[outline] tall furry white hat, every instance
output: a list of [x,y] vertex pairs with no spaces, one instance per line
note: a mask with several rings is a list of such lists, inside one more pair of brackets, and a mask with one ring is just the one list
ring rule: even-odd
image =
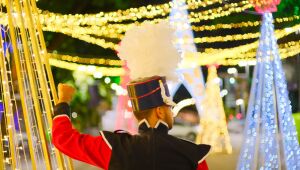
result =
[[180,61],[180,55],[173,43],[175,37],[174,32],[168,22],[161,22],[157,24],[151,24],[146,22],[140,25],[141,26],[136,26],[126,32],[124,38],[122,39],[120,47],[118,49],[118,56],[123,60],[125,60],[130,71],[130,77],[132,80],[136,80],[140,78],[151,77],[156,75],[159,76],[165,76],[169,80],[177,80],[176,71],[177,66]]

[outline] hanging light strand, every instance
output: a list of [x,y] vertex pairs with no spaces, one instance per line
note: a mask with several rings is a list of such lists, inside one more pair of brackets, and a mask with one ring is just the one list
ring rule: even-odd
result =
[[[74,71],[78,70],[87,74],[97,76],[95,77],[109,76],[119,76],[124,74],[124,70],[119,67],[110,67],[112,66],[120,66],[123,64],[121,60],[112,60],[101,58],[84,58],[76,56],[64,55],[49,53],[50,60],[50,64],[53,66]],[[216,60],[213,56],[210,58],[200,58],[201,62],[197,62],[201,65],[217,64],[227,66],[232,66],[237,65],[241,66],[250,65],[255,65],[256,61],[255,56],[257,51],[254,50],[249,52],[241,53],[225,58],[223,58]],[[282,59],[292,57],[300,53],[300,41],[293,41],[286,43],[279,45],[279,52]],[[102,67],[96,66],[93,64],[99,64],[108,65],[109,67]],[[88,64],[90,65],[83,65]]]
[[50,59],[50,63],[51,65],[56,67],[65,69],[70,70],[83,72],[89,75],[101,75],[101,77],[104,76],[119,76],[124,75],[125,71],[120,67],[103,67],[92,65],[86,65],[74,63],[64,61],[55,59],[51,58],[53,59]]
[[[112,24],[108,26],[90,26],[84,27],[78,26],[62,27],[61,25],[54,23],[56,24],[50,25],[44,25],[43,29],[44,31],[57,32],[63,32],[71,34],[71,33],[76,34],[84,34],[95,35],[95,36],[111,38],[116,39],[122,39],[123,35],[123,33],[132,27],[132,26],[137,25],[136,23],[130,24]],[[193,30],[198,31],[202,31],[206,30],[211,31],[219,29],[230,29],[235,28],[250,27],[257,26],[261,23],[259,21],[255,21],[253,22],[250,21],[246,22],[237,23],[225,24],[219,24],[208,26],[204,25],[200,26],[192,26]],[[252,33],[250,34],[243,34],[237,35],[230,37],[226,37],[232,40],[237,40],[253,38],[257,38],[258,33]],[[299,20],[300,16],[294,16],[290,17],[280,18],[275,19],[276,23],[288,22],[290,21]],[[197,38],[199,39],[195,39],[195,41],[199,41],[199,43],[203,42],[207,38]],[[157,21],[155,20],[152,22],[154,23]],[[5,23],[5,21],[2,22]]]
[[[66,34],[76,38],[78,37],[79,39],[84,40],[90,41],[105,48],[110,48],[114,49],[116,43],[108,42],[107,42],[102,38],[97,38],[90,36],[87,35],[90,34],[98,36],[111,36],[107,38],[113,38],[120,39],[124,36],[121,34],[113,33],[113,31],[109,31],[105,30],[105,31],[98,30],[95,28],[99,28],[99,27],[87,29],[82,27],[75,27],[68,28],[60,27],[56,26],[51,26],[43,27],[44,32],[45,31],[58,32]],[[238,34],[234,35],[219,36],[213,37],[207,37],[195,38],[194,41],[196,43],[206,43],[219,42],[230,41],[241,40],[257,38],[260,35],[258,31],[255,33]],[[226,27],[229,28],[232,27],[228,25],[233,25],[233,27],[240,25],[256,25],[260,23],[257,20],[256,22],[250,23],[245,23],[247,22],[236,24],[237,25],[232,24],[222,25],[222,27]],[[275,21],[281,22],[288,21],[292,19],[291,17],[287,18],[281,18]],[[214,26],[204,26],[207,28],[217,28]],[[292,17],[298,20],[300,17],[298,16]],[[4,24],[5,20],[4,20],[0,23]],[[82,37],[79,36],[82,35],[86,35]],[[218,28],[221,25],[217,25]],[[204,27],[200,28],[203,29]]]
[[191,12],[190,15],[189,21],[192,23],[197,23],[203,20],[211,20],[222,17],[227,16],[233,13],[239,13],[245,10],[253,7],[252,4],[249,4],[248,1],[242,1],[238,3],[233,3],[227,4],[222,7],[220,7],[208,10],[195,13],[196,12]]
[[[116,49],[118,40],[116,43],[107,41],[103,38],[98,38],[94,37],[91,35],[83,34],[83,33],[79,31],[75,31],[72,29],[62,28],[56,31],[59,31],[65,34],[78,39],[94,44],[101,46],[104,48],[107,48]],[[194,38],[194,42],[197,43],[208,43],[221,42],[234,41],[251,39],[258,38],[260,34],[261,33],[258,32],[254,33],[238,34],[232,35],[218,36],[212,37],[208,37]],[[285,36],[290,34],[291,33],[295,32],[300,29],[300,24],[295,25],[295,26],[278,30],[276,30],[276,35]],[[186,41],[191,41],[188,39],[175,40],[179,42],[176,43],[186,43]],[[48,28],[44,30],[50,31],[52,31]]]
[[[211,31],[221,29],[229,29],[236,28],[249,27],[253,27],[258,26],[262,23],[259,21],[249,21],[245,22],[235,23],[226,24],[222,24],[208,25],[210,26],[204,25],[198,26],[192,25],[192,29],[195,31]],[[290,21],[299,20],[300,18],[300,16],[295,15],[295,16],[280,18],[275,19],[275,23],[292,22]]]
[[121,60],[117,60],[107,59],[104,57],[100,58],[96,57],[92,58],[85,58],[77,56],[63,55],[51,53],[48,53],[49,58],[70,62],[78,63],[82,64],[97,65],[117,66],[121,66],[123,65],[123,61]]
[[[72,26],[77,25],[77,26],[81,25],[85,26],[86,25],[96,25],[101,26],[113,23],[109,22],[121,22],[125,20],[120,20],[115,16],[107,17],[95,14],[77,14],[73,15],[69,14],[64,15],[40,10],[40,20],[43,25],[51,25],[54,23],[58,24],[62,26]],[[221,17],[227,16],[233,13],[238,13],[243,11],[252,7],[253,6],[247,2],[249,1],[241,1],[243,2],[226,4],[223,6],[203,11],[195,12],[190,12],[189,18],[190,22],[199,22],[203,20],[210,20]],[[137,13],[134,13],[127,19],[136,22],[139,18]],[[170,17],[166,17],[157,19],[156,21],[166,20]],[[143,21],[144,22],[148,20],[154,20],[154,16]],[[153,15],[149,15],[149,17],[151,16]]]
[[[66,20],[80,20],[84,23],[87,24],[91,22],[96,22],[101,25],[105,24],[109,22],[122,22],[127,20],[131,20],[135,21],[139,19],[152,19],[156,17],[163,17],[168,15],[174,5],[171,1],[168,3],[157,5],[149,5],[136,8],[131,8],[124,10],[120,10],[112,12],[101,12],[94,14],[82,14],[68,15],[56,14],[40,10],[38,11],[42,14],[53,16],[56,16],[56,18],[69,18]],[[189,0],[184,8],[189,9],[196,9],[200,7],[205,7],[210,5],[217,4],[217,3],[222,4],[222,0],[215,0],[203,1]]]
[[[210,53],[205,52],[189,53],[185,53],[184,58],[184,59],[181,64],[181,67],[186,68],[184,67],[189,67],[190,63],[195,63],[193,64],[201,65],[202,62],[203,64],[203,60],[211,60],[211,62],[222,60],[226,59],[241,53],[245,53],[257,48],[258,44],[258,41],[255,41],[255,42],[244,45],[243,45],[236,47],[224,49],[210,49]],[[278,39],[282,38],[293,33],[294,33],[300,29],[300,24],[294,26],[289,28],[285,28],[284,30],[280,31],[275,34],[277,38]]]
[[[93,65],[86,65],[68,62],[60,60],[55,59],[51,58],[53,59],[50,59],[50,63],[52,66],[64,69],[75,71],[77,70],[86,74],[91,75],[95,75],[93,76],[98,77],[101,75],[100,77],[106,76],[121,76],[125,74],[125,72],[122,68],[118,67],[119,68],[111,67],[101,67]],[[242,54],[238,54],[241,56],[236,56],[236,58],[230,58],[218,60],[204,60],[198,65],[203,65],[203,66],[211,64],[216,64],[226,66],[232,66],[237,65],[241,66],[250,65],[254,65],[256,64],[255,53],[251,52],[251,53]],[[282,59],[292,57],[300,53],[300,45],[298,44],[297,46],[289,47],[286,49],[280,49],[279,51]]]
[[[244,54],[240,54],[234,57],[237,57],[235,58],[223,60],[217,62],[218,64],[227,66],[236,65],[242,66],[251,65],[255,65],[256,63],[256,57],[255,59],[256,52],[251,52]],[[284,59],[295,56],[300,53],[300,45],[297,45],[297,46],[286,48],[288,49],[279,49],[279,52],[281,56],[281,59]],[[241,58],[238,58],[239,57]]]

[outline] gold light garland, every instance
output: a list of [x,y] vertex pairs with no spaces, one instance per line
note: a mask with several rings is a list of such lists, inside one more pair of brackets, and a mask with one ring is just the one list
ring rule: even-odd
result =
[[[85,27],[77,26],[63,27],[57,23],[53,23],[53,25],[44,25],[43,29],[44,31],[59,32],[63,32],[68,34],[68,35],[72,33],[75,34],[88,34],[103,37],[118,39],[122,39],[123,35],[123,33],[132,27],[132,26],[137,25],[136,23],[130,24],[112,24],[108,26],[107,25],[103,26],[91,26]],[[208,26],[204,25],[200,26],[192,26],[192,29],[196,31],[202,31],[207,30],[211,31],[219,29],[229,29],[234,28],[249,27],[261,25],[259,21],[255,21],[253,22],[249,21],[247,22],[236,23],[226,24],[219,24]],[[286,22],[300,19],[300,16],[293,16],[291,17],[278,18],[275,20],[277,24],[278,23]],[[242,35],[242,34],[231,37],[233,38],[228,37],[232,40],[233,40],[237,39],[234,37],[238,37],[247,39],[250,38],[256,38],[258,34],[254,35],[253,36],[254,32],[245,37],[240,36]],[[199,43],[203,42],[204,37],[201,39],[197,38],[199,39],[195,39],[195,41],[199,41]]]
[[[44,11],[40,11],[40,18],[42,22],[43,25],[53,25],[53,23],[59,24],[60,26],[67,27],[71,27],[75,25],[78,26],[84,26],[88,25],[95,26],[95,25],[102,26],[108,24],[108,22],[120,22],[123,20],[118,20],[117,16],[106,17],[99,14],[81,14],[69,15],[71,14],[65,15],[60,14]],[[241,1],[243,2],[236,3],[232,3],[224,5],[224,6],[211,9],[205,11],[195,12],[191,12],[189,18],[190,22],[199,22],[202,20],[208,20],[230,15],[232,13],[236,12],[241,12],[246,9],[248,9],[252,7],[253,6],[247,2],[249,1]],[[138,13],[134,13],[130,15],[129,15],[128,19],[133,20],[131,21],[135,21],[140,18],[135,16],[139,14]],[[156,22],[167,19],[170,17],[166,17],[164,18],[160,18],[156,19]],[[150,19],[153,20],[153,17]],[[151,15],[149,14],[149,16],[153,16]]]
[[51,58],[53,59],[49,59],[51,65],[56,67],[66,69],[68,70],[79,71],[89,75],[94,75],[95,77],[110,76],[120,76],[124,75],[125,72],[123,68],[119,67],[103,67],[92,65],[86,65],[68,62],[60,60],[55,59]]
[[[256,33],[241,34],[231,35],[222,36],[210,37],[194,38],[194,42],[197,43],[205,43],[220,42],[233,41],[240,40],[251,39],[259,37],[260,33],[258,32]],[[115,50],[117,47],[117,43],[107,42],[103,39],[96,38],[89,35],[82,34],[78,34],[75,32],[62,32],[75,38],[76,38],[92,43],[92,44],[96,44],[103,47],[104,48],[110,48]],[[278,30],[275,31],[275,35],[278,35],[279,37],[283,37],[292,33],[295,32],[300,29],[300,24],[295,25],[295,26]],[[184,42],[188,40],[183,39],[179,41],[181,42],[179,43],[186,43]]]
[[80,40],[82,40],[86,42],[100,46],[106,49],[111,49],[115,50],[117,47],[118,46],[117,43],[109,42],[104,39],[100,38],[96,38],[90,35],[83,34],[79,34],[75,32],[68,32],[63,29],[62,30],[61,34],[62,33],[68,35],[74,38],[76,38]]
[[[79,14],[75,14],[74,17],[78,19],[87,18],[103,18],[102,22],[103,21],[108,22],[121,22],[125,20],[135,20],[143,18],[151,18],[159,16],[166,16],[171,10],[174,5],[172,2],[168,2],[163,4],[142,6],[137,8],[131,8],[123,10],[119,10],[111,12],[101,12],[94,14],[85,14],[83,15]],[[187,3],[186,8],[189,9],[196,9],[200,7],[204,7],[218,3],[220,4],[224,3],[220,0],[210,0],[202,1],[192,0],[188,0]],[[68,17],[72,15],[64,15],[56,14],[64,17]],[[5,7],[5,2],[1,2]],[[41,13],[44,11],[40,10],[38,11]]]
[[[112,12],[100,12],[96,14],[82,14],[68,15],[57,14],[40,10],[40,14],[47,16],[48,19],[53,17],[57,20],[69,21],[73,21],[70,23],[74,24],[74,21],[78,21],[76,25],[94,25],[96,24],[103,25],[109,22],[122,22],[128,20],[135,21],[139,19],[152,19],[159,16],[167,16],[170,12],[174,4],[171,2],[163,4],[157,5],[150,5],[144,6],[137,8],[131,8],[124,10],[120,10]],[[203,1],[189,0],[186,6],[187,9],[196,9],[200,7],[206,7],[206,6],[218,3],[222,3],[222,1],[218,0]],[[237,6],[235,5],[230,5],[226,4],[225,9],[229,7],[232,6]],[[66,22],[62,22],[63,24],[67,24]],[[225,8],[220,7],[219,9],[223,9]],[[235,4],[237,3],[232,3]]]
[[100,65],[118,66],[122,66],[123,65],[123,61],[121,60],[115,60],[103,58],[84,58],[76,56],[64,55],[56,54],[52,53],[48,53],[49,58],[65,61],[77,63],[84,64],[95,65],[93,64]]
[[[255,65],[256,63],[256,57],[255,59],[256,52],[250,52],[252,53],[240,54],[235,56],[236,58],[229,59],[217,61],[216,63],[222,65],[230,66],[237,65],[241,66],[250,65]],[[300,45],[299,45],[285,49],[279,49],[279,51],[281,59],[285,59],[291,57],[292,57],[300,53]]]
[[[107,26],[103,29],[97,30],[97,28],[101,28],[94,23],[97,22],[95,18],[91,19],[95,25],[88,27],[82,27],[78,24],[82,22],[85,19],[81,19],[80,15],[61,15],[63,16],[53,14],[53,17],[45,17],[45,14],[40,15],[41,19],[44,24],[44,31],[59,32],[84,41],[94,44],[98,45],[104,48],[116,49],[119,38],[120,39],[124,36],[120,32],[124,30],[111,30],[110,27],[118,28],[113,26],[113,23],[111,26]],[[219,42],[239,40],[243,40],[253,38],[257,38],[259,35],[259,33],[249,33],[247,34],[228,35],[226,36],[209,37],[195,38],[194,41],[196,43],[206,43]],[[227,9],[230,11],[222,11],[221,13],[223,16],[222,12],[226,12],[228,13],[236,11],[241,11],[240,7],[234,8],[240,4],[244,4],[244,6],[251,5],[247,1],[243,1],[239,3],[235,3],[227,4],[225,6],[200,12],[201,13],[191,13],[194,17],[198,17],[195,19],[206,19],[208,18],[202,18],[197,16],[199,15],[211,17],[215,15],[208,15],[214,12],[218,12],[223,9]],[[110,40],[104,39],[106,37],[116,39],[115,43]],[[155,20],[150,21],[154,23],[164,19],[155,19]],[[181,43],[184,43],[185,40],[181,40]],[[220,14],[216,14],[217,16],[220,16]],[[196,18],[192,18],[190,19],[194,19]],[[82,23],[86,24],[85,22]]]
[[[109,26],[92,26],[88,27],[74,26],[69,28],[63,27],[62,28],[59,24],[55,25],[45,25],[43,28],[44,31],[59,32],[65,33],[69,35],[73,34],[82,35],[88,34],[97,36],[101,37],[105,37],[118,39],[122,39],[123,35],[122,33],[127,30],[132,26],[137,24],[133,23],[135,24],[113,24]],[[229,24],[220,24],[209,26],[204,25],[202,26],[192,26],[192,27],[195,31],[199,31],[208,30],[210,31],[218,29],[225,29],[245,27],[252,26],[256,26],[261,25],[259,21],[252,22],[248,21],[249,22],[244,22],[233,24],[235,23]],[[225,37],[224,40],[228,40],[227,39],[231,41],[235,40],[239,40],[253,38],[257,38],[259,34],[257,33],[249,33],[251,34],[247,34],[229,35]],[[221,36],[216,38],[220,39],[218,40],[213,37],[207,39],[207,37],[197,38],[195,40],[196,43],[200,43],[208,41],[213,42],[218,41],[223,39]],[[275,21],[278,23],[291,21],[300,19],[300,16],[291,16],[293,17],[277,18]],[[103,42],[104,46],[107,43]]]
[[225,6],[212,9],[206,11],[196,12],[198,13],[191,12],[190,15],[189,21],[192,23],[196,23],[201,21],[204,20],[212,20],[221,17],[227,16],[233,13],[238,13],[250,8],[253,7],[252,4],[249,4],[248,1],[242,1],[238,3],[234,3],[226,4]]
[[232,41],[243,40],[256,38],[260,36],[260,32],[257,32],[255,33],[238,34],[232,35],[217,36],[213,37],[208,37],[194,38],[194,42],[197,43],[205,43],[222,42]]
[[[249,44],[243,45],[237,47],[225,49],[210,49],[210,53],[205,52],[201,53],[202,52],[194,53],[185,53],[184,59],[182,63],[181,62],[181,67],[190,67],[191,62],[195,65],[200,65],[204,63],[202,62],[213,62],[211,63],[221,60],[223,60],[230,57],[241,53],[245,53],[257,48],[259,43],[260,42],[256,41],[254,42]],[[277,39],[279,39],[297,31],[300,29],[300,24],[298,24],[298,25],[278,31],[276,31],[275,35]]]
[[[95,25],[85,26],[81,26],[77,24],[72,25],[71,23],[69,24],[65,24],[65,22],[59,20],[55,21],[54,19],[48,20],[46,18],[42,18],[43,26],[43,30],[47,31],[56,32],[69,33],[69,34],[73,33],[78,34],[90,34],[102,37],[111,38],[121,39],[123,36],[122,32],[123,33],[129,29],[133,26],[141,24],[137,22],[129,24],[112,24],[100,26],[96,24]],[[153,24],[154,24],[166,19],[157,18],[159,19],[154,19],[150,21],[146,21]],[[0,21],[0,23],[5,23],[5,19],[4,21]],[[0,14],[0,18],[2,18],[1,16]]]
[[[208,25],[210,26],[204,25],[198,26],[192,25],[192,29],[195,31],[206,31],[204,30],[211,31],[221,29],[230,29],[234,28],[251,27],[258,26],[262,23],[259,21],[246,21],[248,22],[232,23],[228,24],[224,24]],[[288,22],[300,19],[300,16],[295,15],[295,16],[279,18],[276,18],[275,21],[277,23]]]
[[[97,17],[103,16],[109,14],[102,14],[72,15],[62,15],[46,12],[39,15],[44,26],[43,30],[46,31],[59,32],[84,41],[94,44],[98,45],[104,48],[116,49],[118,40],[122,38],[123,36],[122,32],[126,31],[129,27],[139,23],[123,24],[115,24],[99,26],[100,21],[97,21]],[[227,4],[221,7],[199,12],[197,13],[191,12],[190,16],[190,20],[194,20],[191,22],[197,22],[203,19],[213,19],[216,17],[220,17],[231,13],[232,12],[239,12],[251,6],[247,1],[241,1],[243,2]],[[195,38],[194,41],[196,43],[206,43],[219,42],[241,40],[256,38],[261,34],[257,33],[240,34],[223,36]],[[209,26],[193,27],[194,29],[207,30],[213,30],[221,27],[226,28],[253,25],[257,25],[260,23],[258,21],[251,23],[239,23],[235,25],[229,26],[229,24],[218,25],[214,26]],[[95,18],[90,19],[92,25],[87,27],[81,27],[80,24],[88,24],[83,16],[94,16]],[[295,17],[292,17],[276,19],[276,22],[283,22],[295,19],[299,19],[299,15]],[[151,21],[150,22],[154,23],[165,19],[158,18]],[[113,43],[112,40],[108,40],[105,38],[116,39]],[[5,20],[1,20],[0,23],[5,23]],[[180,40],[182,44],[186,40]],[[1,18],[6,15],[2,13]],[[118,15],[115,13],[109,13],[111,14]],[[243,5],[242,7],[238,7],[239,5]],[[195,2],[193,0],[189,3]],[[132,8],[127,10],[133,10]],[[223,9],[227,9],[224,12]],[[216,12],[221,12],[219,14]]]
[[[221,42],[234,41],[239,40],[243,40],[257,38],[260,36],[260,32],[257,32],[255,33],[238,34],[232,35],[218,36],[212,37],[208,37],[194,38],[194,42],[197,43],[204,43]],[[277,35],[280,37],[282,37],[291,34],[289,33],[293,33],[300,29],[300,24],[298,24],[291,27],[278,30],[275,31],[275,35]],[[185,39],[181,40],[184,44]]]
[[187,7],[188,5],[189,9],[197,9],[199,7],[204,7],[218,3],[222,4],[224,2],[221,0],[214,0],[210,1],[208,0],[203,1],[195,0],[188,0],[186,1],[187,3]]
[[[285,55],[281,57],[282,58],[287,58],[285,56],[288,54],[285,54],[290,52],[290,51],[294,51],[298,49],[296,48],[300,48],[300,41],[292,41],[287,43],[281,44],[279,44],[279,53]],[[239,54],[237,54],[226,59],[238,60],[243,59],[255,58],[257,49],[252,49],[252,50],[245,52],[243,52]],[[293,53],[289,53],[291,54]],[[297,54],[296,52],[295,54]]]
[[[122,64],[122,60],[112,60],[100,58],[83,58],[76,56],[63,55],[53,54],[49,54],[50,60],[50,64],[53,66],[74,71],[77,70],[89,75],[92,75],[100,79],[103,76],[119,76],[124,75],[125,71],[120,67],[99,67],[92,64],[101,64],[113,66],[118,66]],[[234,55],[229,56],[225,58],[217,58],[212,55],[209,59],[202,56],[199,57],[198,65],[202,65],[217,64],[227,66],[232,66],[237,65],[241,66],[250,65],[255,65],[256,61],[255,57],[256,55],[255,49],[251,51],[238,53]],[[292,41],[287,43],[279,45],[279,52],[282,59],[294,56],[300,53],[300,41]],[[190,66],[194,63],[190,63],[188,65]],[[84,64],[91,64],[89,65],[82,65]],[[76,63],[70,63],[74,61]],[[189,62],[194,62],[193,60]],[[209,53],[206,54],[209,55]]]
[[[279,44],[277,45],[281,48],[285,48],[294,46],[300,44],[300,41],[291,41],[283,44]],[[217,48],[219,49],[213,48],[206,48],[204,52],[205,53],[213,53],[222,52],[224,49]],[[254,48],[248,51],[245,52],[254,52],[257,50]],[[230,56],[233,57],[235,56]]]
[[[73,31],[80,32],[80,34],[93,34],[98,36],[102,36],[112,38],[122,38],[122,33],[129,29],[132,26],[140,23],[118,24],[102,25],[101,27],[97,26],[100,23],[96,23],[96,18],[91,18],[92,24],[91,22],[91,26],[85,27],[79,27],[80,23],[87,24],[87,23],[83,21],[87,19],[80,17],[86,15],[63,15],[51,13],[43,12],[39,11],[43,14],[40,14],[42,23],[44,25],[44,29],[48,31],[59,32],[58,29],[63,28],[61,27],[66,27],[73,30]],[[212,30],[220,29],[221,28],[226,29],[244,27],[251,26],[255,26],[259,25],[259,21],[253,22],[245,22],[234,24],[220,24],[209,26],[191,26],[195,31]],[[209,15],[210,17],[213,15],[210,15],[213,11],[217,12],[220,11],[220,8],[228,8],[228,6],[233,7],[237,5],[237,3],[233,3],[231,4],[227,4],[223,7],[218,8],[205,11],[198,13],[191,12],[191,19],[196,18],[194,19],[199,19],[199,15],[205,19]],[[299,19],[299,16],[293,16],[291,17],[279,18],[275,19],[277,23],[291,21],[295,19]],[[156,19],[151,23],[155,23],[165,19]],[[6,19],[2,12],[2,19]],[[96,14],[89,14],[91,15],[95,15],[95,17],[100,17]],[[246,4],[246,1],[242,1],[241,4]],[[46,15],[54,15],[51,17]],[[208,1],[208,4],[211,4],[210,1]],[[1,22],[6,23],[5,20]]]
[[[103,38],[97,38],[90,35],[84,33],[88,33],[83,30],[79,29],[63,28],[58,29],[58,27],[44,27],[44,31],[47,31],[60,32],[75,38],[94,44],[101,46],[104,48],[107,48],[116,49],[118,40],[114,43],[108,41]],[[218,36],[212,37],[208,37],[194,38],[194,42],[197,43],[203,43],[224,42],[229,41],[244,40],[249,39],[258,38],[260,34],[261,33],[257,32],[255,33],[238,34],[232,35]],[[292,27],[278,30],[275,31],[276,35],[279,34],[283,34],[286,32],[294,32],[300,29],[299,24]],[[123,35],[121,34],[117,35],[117,33],[115,39],[121,39]],[[184,39],[183,39],[179,41],[181,42],[179,43],[185,43],[185,41],[189,41]],[[281,21],[285,21],[282,19],[278,20]],[[95,30],[91,32],[96,32],[96,30]],[[294,18],[298,18],[300,17],[296,17]]]
[[93,35],[101,37],[109,38],[114,39],[122,39],[123,35],[122,33],[119,33],[113,29],[109,29],[105,30],[104,28],[98,26],[86,27],[77,26],[69,27],[61,27],[58,25],[45,25],[43,28],[44,31],[55,32],[63,32],[69,34],[73,33],[83,35]]

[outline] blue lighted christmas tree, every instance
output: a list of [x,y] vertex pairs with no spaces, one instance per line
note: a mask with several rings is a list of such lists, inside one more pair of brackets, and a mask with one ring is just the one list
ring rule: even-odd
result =
[[[172,9],[170,13],[170,23],[175,30],[175,34],[176,40],[175,45],[178,50],[182,53],[189,52],[197,52],[196,46],[194,42],[194,37],[190,22],[189,23],[187,7],[185,0],[173,0],[172,3],[173,4]],[[179,74],[182,74],[183,76],[182,82],[188,91],[196,101],[196,107],[200,115],[202,110],[201,101],[203,100],[205,87],[204,82],[202,71],[200,66],[195,65],[188,68],[182,68],[178,69]],[[177,86],[176,91],[180,84],[178,82]],[[184,57],[184,54],[181,55]]]
[[188,17],[187,4],[186,6],[185,0],[173,0],[172,2],[173,6],[171,11],[170,14],[170,23],[175,29],[175,33],[176,41],[175,45],[177,49],[181,52],[197,52],[196,45],[195,47],[193,32]]
[[247,115],[244,138],[245,138],[244,142],[242,146],[238,165],[236,169],[277,169],[300,170],[300,150],[294,121],[292,115],[290,102],[288,95],[287,86],[278,50],[277,42],[274,33],[273,17],[271,12],[262,13],[263,18],[262,22],[259,46],[257,53],[257,62],[254,73]]

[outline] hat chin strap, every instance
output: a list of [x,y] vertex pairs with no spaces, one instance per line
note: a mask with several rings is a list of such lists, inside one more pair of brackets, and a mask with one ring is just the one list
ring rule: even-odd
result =
[[159,82],[161,90],[161,95],[163,99],[163,102],[168,105],[174,107],[172,108],[173,116],[174,117],[176,117],[181,109],[186,106],[189,105],[195,104],[195,100],[193,99],[187,99],[180,102],[176,104],[171,98],[172,97],[168,97],[165,92],[165,88],[161,80],[159,80]]
[[166,95],[165,88],[161,80],[159,80],[159,82],[161,90],[161,95],[163,99],[163,102],[168,105],[173,107],[177,105],[176,104],[171,98],[172,97],[169,97]]

